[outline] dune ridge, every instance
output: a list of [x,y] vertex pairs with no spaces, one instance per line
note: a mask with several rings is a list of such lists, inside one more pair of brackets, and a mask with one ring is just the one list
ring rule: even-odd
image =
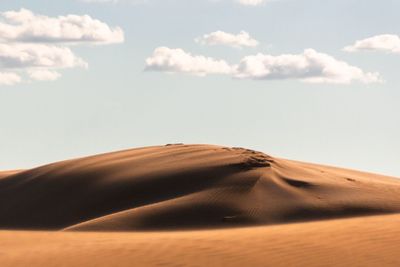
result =
[[245,226],[281,224],[305,221],[395,213],[400,212],[400,180],[384,176],[337,168],[276,158],[254,150],[207,145],[189,145],[177,144],[133,149],[60,162],[24,171],[0,172],[0,229],[28,230],[109,231],[177,230],[219,228]]
[[8,171],[0,171],[0,179],[7,177],[12,175],[23,171],[24,170],[10,170]]

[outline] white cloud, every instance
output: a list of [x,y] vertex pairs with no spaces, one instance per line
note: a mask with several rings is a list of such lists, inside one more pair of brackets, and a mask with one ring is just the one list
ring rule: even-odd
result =
[[260,54],[244,57],[235,68],[235,77],[243,79],[270,80],[296,79],[304,82],[313,83],[325,83],[348,84],[354,81],[358,81],[364,83],[372,83],[381,81],[378,73],[365,72],[360,68],[350,65],[343,61],[338,60],[331,56],[323,53],[320,53],[312,49],[307,49],[301,54],[294,55],[290,54],[276,56]]
[[174,73],[187,73],[202,76],[209,74],[221,74],[230,75],[235,78],[242,79],[265,80],[282,80],[293,79],[309,83],[322,83],[349,84],[356,81],[364,83],[382,82],[379,73],[365,72],[361,69],[339,60],[329,55],[318,52],[312,49],[307,49],[301,54],[294,55],[290,54],[274,56],[270,55],[260,54],[245,57],[236,65],[230,65],[225,61],[198,55],[195,56],[180,49],[172,49],[165,47],[160,47],[155,50],[152,56],[146,60],[146,70]]
[[152,56],[146,59],[146,70],[153,71],[159,71],[173,73],[186,73],[200,76],[204,76],[208,74],[229,74],[231,71],[231,67],[228,63],[223,60],[217,60],[212,58],[199,55],[193,55],[188,53],[181,49],[171,49],[167,47],[160,47],[155,49]]
[[76,45],[95,44],[107,44],[120,43],[124,41],[124,34],[121,28],[117,27],[111,27],[106,24],[87,15],[72,15],[53,17],[38,15],[27,9],[22,9],[18,11],[9,11],[0,13],[0,85],[12,85],[23,81],[18,74],[25,73],[33,80],[40,81],[54,81],[61,77],[61,74],[55,70],[70,68],[88,68],[88,63],[74,54],[68,46]]
[[72,15],[53,17],[44,16],[35,14],[31,11],[26,9],[22,9],[18,11],[8,11],[2,13],[3,20],[0,24],[0,40],[9,42],[48,43],[80,44],[84,43],[93,44],[101,44],[122,43],[124,40],[124,34],[121,28],[117,27],[112,28],[105,23],[98,20],[94,19],[87,15],[80,16],[76,15]]
[[231,46],[236,48],[247,47],[256,47],[259,43],[258,41],[251,37],[249,33],[242,31],[236,35],[231,33],[227,33],[222,31],[216,31],[209,34],[206,34],[201,37],[196,38],[195,41],[202,44],[209,45],[226,45]]
[[87,68],[88,64],[82,59],[74,55],[74,54],[68,47],[60,47],[52,45],[40,44],[15,43],[3,44],[0,43],[0,71],[5,70],[7,75],[2,75],[0,78],[0,85],[12,85],[20,83],[23,80],[14,72],[26,72],[31,79],[39,81],[53,81],[58,79],[61,75],[53,69],[77,68],[75,67]]
[[356,41],[353,45],[345,47],[344,50],[348,52],[353,52],[366,50],[375,51],[384,51],[394,53],[400,53],[400,36],[391,34],[382,34],[384,35],[379,35],[368,38],[361,40]]
[[14,85],[20,83],[22,79],[21,78],[18,74],[11,72],[0,72],[0,85]]
[[252,6],[258,6],[263,4],[267,1],[265,0],[237,0],[241,5]]
[[0,69],[20,69],[43,68],[71,68],[78,67],[87,68],[88,64],[82,59],[74,55],[72,51],[68,48],[42,44],[19,44],[12,43],[8,44],[0,44]]
[[54,81],[61,77],[61,74],[55,71],[53,71],[46,69],[34,69],[32,70],[28,70],[28,74],[31,79],[38,81]]

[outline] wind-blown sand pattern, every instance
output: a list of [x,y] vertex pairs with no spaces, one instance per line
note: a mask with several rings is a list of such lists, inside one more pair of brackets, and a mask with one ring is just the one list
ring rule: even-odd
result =
[[[400,266],[396,253],[400,242],[399,229],[400,215],[387,215],[400,212],[400,179],[349,170],[276,158],[249,149],[204,145],[186,145],[178,144],[135,149],[60,162],[29,170],[0,172],[0,230],[0,266],[49,266],[111,266],[111,262],[119,266],[202,266],[207,265],[256,266]],[[51,231],[47,232],[30,232],[26,230]]]
[[34,267],[95,266],[103,267],[116,266],[120,267],[143,266],[247,266],[262,267],[267,266],[286,267],[290,266],[331,267],[344,266],[365,267],[400,266],[399,250],[400,240],[400,215],[379,215],[381,216],[361,217],[347,219],[318,221],[309,223],[282,224],[273,226],[197,231],[184,231],[119,233],[43,232],[0,232],[0,266],[5,267]]

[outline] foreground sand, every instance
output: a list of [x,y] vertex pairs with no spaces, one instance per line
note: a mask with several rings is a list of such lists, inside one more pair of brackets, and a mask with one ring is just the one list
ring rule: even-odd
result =
[[93,233],[59,232],[0,232],[0,267],[20,267],[105,266],[227,266],[348,266],[394,266],[400,266],[399,248],[400,244],[400,215],[388,215],[292,224],[261,227],[242,228],[221,230],[137,233]]

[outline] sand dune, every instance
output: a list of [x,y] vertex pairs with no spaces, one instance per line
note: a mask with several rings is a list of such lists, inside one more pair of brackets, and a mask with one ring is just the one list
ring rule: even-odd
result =
[[284,266],[333,267],[342,266],[365,267],[371,266],[382,267],[400,266],[399,250],[400,244],[400,215],[376,216],[334,220],[244,228],[198,231],[160,232],[140,233],[136,232],[124,233],[37,232],[0,232],[0,267],[57,267],[70,266],[103,267],[116,266],[120,267],[143,266],[246,266],[259,267],[272,266],[277,267]]
[[0,171],[0,179],[4,178],[8,176],[10,176],[17,173],[23,171],[21,170],[12,170],[10,171]]
[[400,266],[398,254],[400,243],[400,214],[391,214],[400,212],[400,180],[373,174],[276,158],[253,150],[206,145],[183,145],[179,144],[135,149],[54,163],[34,169],[0,172],[0,267],[121,266],[294,266]]
[[177,230],[219,228],[259,225],[271,225],[293,222],[394,213],[400,211],[400,181],[393,178],[342,169],[275,158],[253,150],[206,145],[168,145],[135,149],[60,162],[25,171],[0,173],[0,229],[27,230],[133,231],[146,230]]

